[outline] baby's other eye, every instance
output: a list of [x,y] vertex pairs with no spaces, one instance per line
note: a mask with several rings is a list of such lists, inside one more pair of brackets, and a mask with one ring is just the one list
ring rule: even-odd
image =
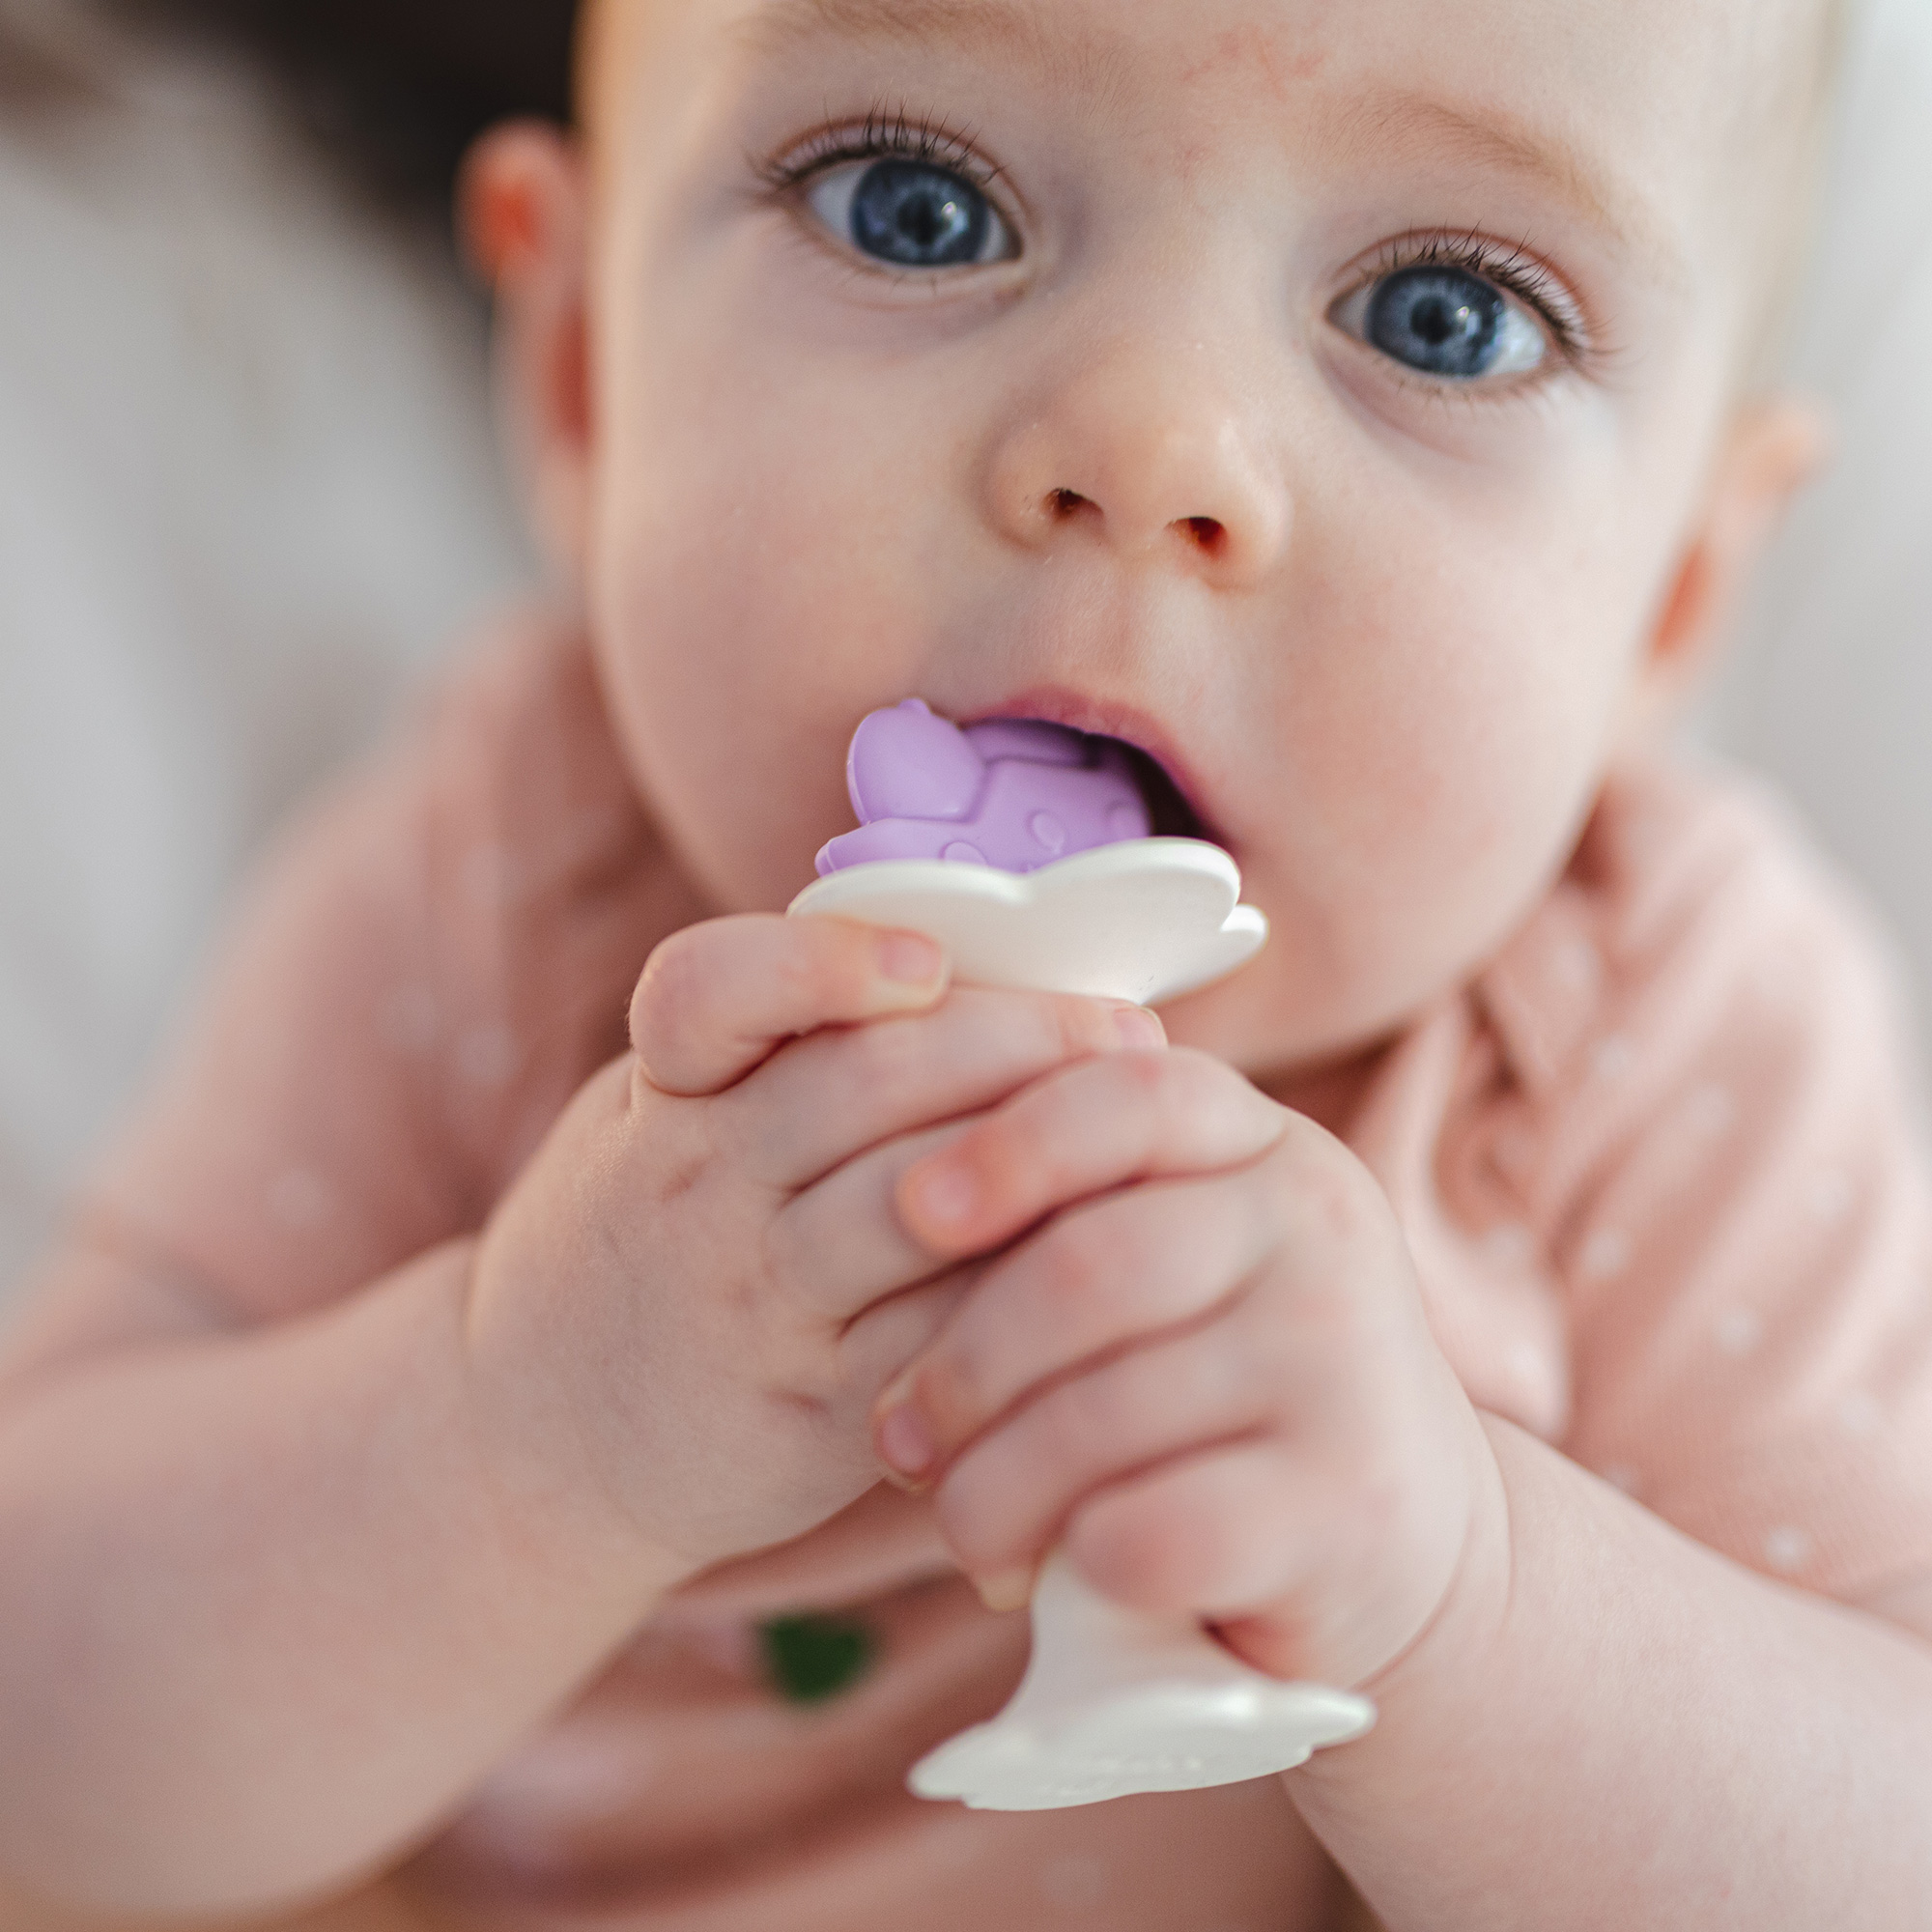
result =
[[1446,264],[1425,262],[1383,274],[1344,298],[1331,313],[1338,327],[1410,369],[1432,377],[1463,383],[1530,373],[1543,365],[1551,347],[1548,327],[1522,303],[1472,270]]
[[814,213],[835,235],[870,258],[902,269],[926,270],[978,265],[1010,259],[1019,252],[1009,226],[983,192],[963,175],[926,160],[888,157],[845,162],[828,168],[812,183],[806,197]]

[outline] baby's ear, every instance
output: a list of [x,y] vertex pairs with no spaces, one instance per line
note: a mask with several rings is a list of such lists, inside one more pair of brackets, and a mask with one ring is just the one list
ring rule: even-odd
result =
[[1825,405],[1806,396],[1779,393],[1741,405],[1718,452],[1701,504],[1658,614],[1638,673],[1630,721],[1634,731],[1647,730],[1659,718],[1672,714],[1724,643],[1758,561],[1798,494],[1827,465],[1833,443],[1833,422]]
[[572,135],[553,124],[520,120],[483,135],[466,161],[459,189],[459,217],[466,253],[495,296],[497,386],[507,439],[538,542],[552,564],[575,587],[582,583],[588,524],[593,413],[588,342],[587,186],[583,160]]

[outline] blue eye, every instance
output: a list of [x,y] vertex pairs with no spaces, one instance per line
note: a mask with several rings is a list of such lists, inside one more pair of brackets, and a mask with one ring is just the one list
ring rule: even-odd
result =
[[976,265],[1011,258],[1016,251],[1008,226],[981,190],[961,175],[933,163],[909,159],[884,158],[841,164],[824,171],[807,197],[815,213],[835,234],[870,258],[896,268],[928,270]]
[[1332,317],[1346,331],[1417,373],[1460,383],[1528,372],[1544,363],[1550,344],[1545,327],[1521,304],[1477,274],[1450,265],[1423,264],[1390,272],[1364,286],[1338,305]]

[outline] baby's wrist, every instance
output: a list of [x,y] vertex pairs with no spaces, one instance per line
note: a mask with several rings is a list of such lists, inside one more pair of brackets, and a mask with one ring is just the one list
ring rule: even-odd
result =
[[486,1240],[471,1244],[459,1340],[479,1488],[504,1537],[554,1575],[573,1577],[576,1587],[613,1591],[625,1601],[630,1621],[640,1621],[658,1600],[700,1567],[655,1543],[611,1479],[592,1431],[563,1378],[545,1374],[542,1362],[501,1346],[474,1317],[490,1258]]
[[[1453,1702],[1480,1706],[1490,1673],[1502,1668],[1514,1565],[1513,1520],[1506,1465],[1521,1453],[1520,1431],[1486,1412],[1471,1409],[1466,1454],[1468,1506],[1460,1552],[1443,1593],[1416,1636],[1371,1679],[1353,1688],[1376,1702],[1379,1715],[1374,1737],[1385,1747],[1413,1722],[1426,1733],[1439,1719],[1445,1695]],[[1300,1776],[1348,1778],[1363,1755],[1340,1751],[1320,1754]]]

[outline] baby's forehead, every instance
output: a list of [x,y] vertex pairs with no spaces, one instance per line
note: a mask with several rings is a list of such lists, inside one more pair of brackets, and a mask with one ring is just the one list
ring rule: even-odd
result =
[[1527,9],[1515,0],[584,0],[581,68],[586,109],[626,107],[622,77],[669,35],[685,58],[703,48],[715,64],[854,53],[888,43],[903,51],[973,52],[988,64],[1037,65],[1066,88],[1117,85],[1127,71],[1137,86],[1180,94],[1224,88],[1245,68],[1253,80],[1291,99],[1296,83],[1311,84],[1378,68],[1393,78],[1410,62],[1427,62],[1433,74],[1480,73],[1493,90],[1538,92],[1558,114],[1599,103],[1697,101],[1696,126],[1719,128],[1783,99],[1816,94],[1833,20],[1846,0],[1562,0],[1562,4]]
[[1172,77],[1183,81],[1246,54],[1265,63],[1270,35],[1319,47],[1351,33],[1396,48],[1406,39],[1434,45],[1460,41],[1533,45],[1540,26],[1552,18],[1578,55],[1602,53],[1606,28],[1635,45],[1680,52],[1706,42],[1722,66],[1741,72],[1761,70],[1780,46],[1813,41],[1805,26],[1845,12],[1844,0],[1564,0],[1560,8],[1525,9],[1514,0],[1461,0],[1451,9],[1431,0],[1133,0],[1129,8],[1115,0],[584,0],[581,28],[601,60],[637,56],[647,47],[651,31],[699,21],[740,43],[798,43],[810,39],[980,40],[1044,46],[1053,36],[1098,38],[1110,31],[1122,38],[1162,21],[1184,30],[1195,56]]
[[600,138],[656,94],[634,83],[654,61],[687,68],[685,99],[699,75],[782,73],[829,87],[842,71],[889,73],[890,107],[942,117],[978,108],[910,98],[928,79],[941,96],[965,73],[1023,74],[1032,98],[1065,103],[1091,128],[1107,116],[1157,128],[1167,113],[1179,148],[1191,116],[1211,123],[1241,98],[1277,109],[1283,146],[1345,140],[1385,152],[1429,118],[1443,140],[1563,174],[1579,196],[1625,186],[1623,211],[1636,227],[1676,228],[1683,253],[1774,248],[1802,196],[1808,135],[1826,86],[1833,21],[1844,0],[1567,0],[1529,8],[1517,0],[588,0],[581,69],[585,113]]

